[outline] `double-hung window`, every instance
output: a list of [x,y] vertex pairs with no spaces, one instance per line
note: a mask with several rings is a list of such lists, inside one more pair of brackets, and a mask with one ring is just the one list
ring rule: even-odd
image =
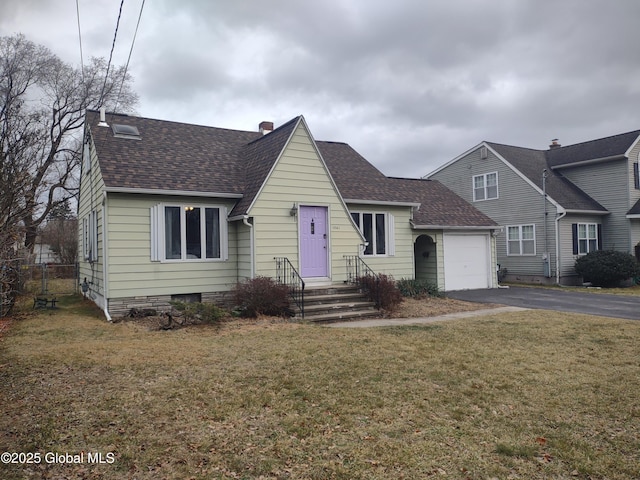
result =
[[227,246],[226,211],[224,207],[217,206],[165,205],[160,204],[151,208],[151,261],[198,261],[227,260]]
[[497,172],[494,172],[485,174],[473,176],[473,197],[474,201],[494,199],[498,198],[498,176]]
[[591,223],[579,223],[575,224],[572,224],[574,249],[573,254],[584,255],[590,252],[601,249],[602,240],[601,237],[601,227],[599,224]]
[[394,216],[386,213],[366,212],[352,212],[351,215],[354,222],[365,238],[366,242],[364,250],[364,255],[379,256],[386,255],[391,256],[395,254],[394,245]]
[[535,255],[536,251],[535,242],[535,225],[527,225],[507,226],[507,255]]

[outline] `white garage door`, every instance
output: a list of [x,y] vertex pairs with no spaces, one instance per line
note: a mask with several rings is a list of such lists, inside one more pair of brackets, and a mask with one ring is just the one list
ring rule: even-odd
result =
[[489,250],[488,235],[476,235],[444,234],[444,260],[445,290],[455,290],[489,288],[489,261],[490,255]]

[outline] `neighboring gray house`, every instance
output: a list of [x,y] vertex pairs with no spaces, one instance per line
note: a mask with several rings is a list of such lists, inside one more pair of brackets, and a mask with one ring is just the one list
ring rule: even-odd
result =
[[575,259],[595,249],[608,249],[634,253],[635,247],[640,241],[640,183],[638,171],[640,148],[640,130],[563,147],[554,140],[548,150],[538,150],[487,142],[482,142],[424,177],[438,180],[501,225],[503,229],[497,238],[497,255],[500,266],[507,268],[507,280],[567,284],[575,284],[581,282],[574,269]]

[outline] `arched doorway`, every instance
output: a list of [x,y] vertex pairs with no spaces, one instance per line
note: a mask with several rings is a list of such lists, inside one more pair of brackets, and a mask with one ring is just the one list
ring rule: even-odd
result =
[[414,244],[415,274],[416,280],[426,281],[434,285],[438,285],[437,258],[437,246],[435,241],[430,235],[420,235],[416,240]]

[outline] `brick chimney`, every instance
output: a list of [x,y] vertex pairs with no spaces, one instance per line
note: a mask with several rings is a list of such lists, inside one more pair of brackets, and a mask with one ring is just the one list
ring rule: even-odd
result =
[[550,149],[554,149],[559,148],[562,146],[560,145],[562,144],[558,143],[558,139],[553,139],[552,138],[551,143],[549,146]]
[[273,122],[267,121],[262,121],[259,125],[259,130],[262,135],[265,135],[272,132],[274,130],[274,126]]

